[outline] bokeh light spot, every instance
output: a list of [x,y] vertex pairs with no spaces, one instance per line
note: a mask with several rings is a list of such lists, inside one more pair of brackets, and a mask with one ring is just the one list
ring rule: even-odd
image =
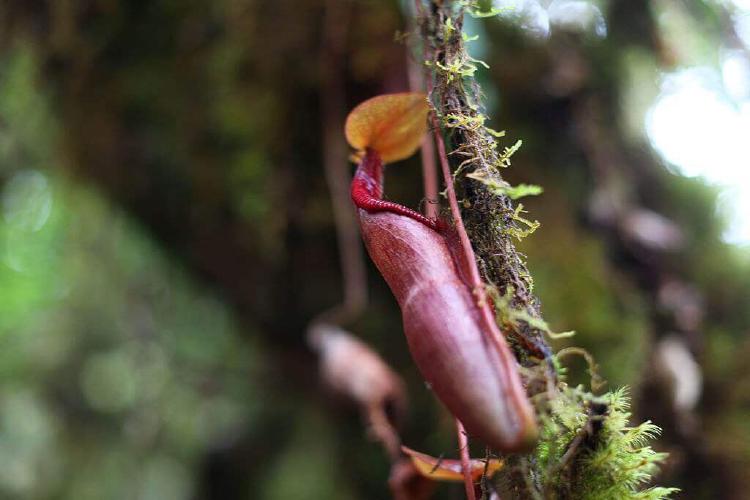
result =
[[691,177],[698,176],[712,184],[731,189],[724,201],[732,208],[726,211],[730,214],[728,231],[724,236],[727,241],[740,244],[750,243],[750,212],[744,199],[750,198],[750,164],[747,139],[750,135],[750,111],[747,106],[738,107],[726,94],[722,81],[718,74],[710,68],[696,67],[665,75],[660,95],[646,117],[646,131],[654,146],[679,174]]

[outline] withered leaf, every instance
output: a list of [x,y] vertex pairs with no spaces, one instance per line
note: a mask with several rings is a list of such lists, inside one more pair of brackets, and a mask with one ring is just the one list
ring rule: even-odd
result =
[[[436,458],[426,454],[418,452],[402,445],[401,450],[411,458],[412,462],[418,471],[425,477],[438,481],[446,481],[461,482],[464,480],[462,472],[462,466],[460,460]],[[489,462],[482,459],[470,459],[471,478],[474,482],[478,481],[486,470],[487,476],[492,477],[496,472],[502,468],[503,464],[502,460],[498,459],[489,459]]]

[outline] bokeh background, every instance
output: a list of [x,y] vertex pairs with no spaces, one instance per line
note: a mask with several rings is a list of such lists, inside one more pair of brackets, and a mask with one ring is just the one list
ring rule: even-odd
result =
[[[0,499],[387,499],[388,458],[367,436],[356,407],[329,395],[317,380],[317,359],[304,340],[307,322],[343,297],[332,207],[323,167],[325,137],[341,137],[344,113],[367,96],[408,89],[407,60],[415,58],[408,23],[411,2],[361,0],[5,0],[0,9]],[[469,51],[491,67],[478,73],[494,128],[508,130],[508,146],[520,138],[524,144],[507,173],[508,181],[540,184],[546,192],[523,203],[542,228],[523,242],[547,320],[556,331],[575,329],[578,336],[555,345],[579,345],[593,354],[610,388],[630,386],[636,420],[651,419],[665,430],[655,447],[672,454],[657,482],[684,489],[679,498],[746,498],[750,487],[750,162],[750,3],[746,0],[496,0],[495,7],[510,7],[494,18],[467,20],[467,32],[479,35]],[[455,452],[450,422],[422,382],[407,354],[398,309],[385,285],[368,262],[369,306],[348,328],[378,351],[406,380],[410,409],[402,431],[405,444],[436,455]],[[388,196],[416,207],[422,198],[419,162],[415,157],[389,172]],[[570,359],[570,379],[586,383],[585,363]],[[440,486],[438,498],[459,497],[461,487]]]

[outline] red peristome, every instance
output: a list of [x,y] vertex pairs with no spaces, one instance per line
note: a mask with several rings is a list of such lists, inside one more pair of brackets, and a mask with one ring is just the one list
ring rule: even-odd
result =
[[378,154],[373,149],[368,149],[360,163],[353,179],[351,187],[351,197],[356,206],[369,212],[389,212],[403,215],[419,222],[434,230],[437,230],[437,221],[428,218],[418,212],[399,204],[382,199],[383,193],[383,163]]

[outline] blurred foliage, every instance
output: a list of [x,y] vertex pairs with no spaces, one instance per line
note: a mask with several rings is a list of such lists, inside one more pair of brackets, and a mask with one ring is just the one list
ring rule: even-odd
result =
[[[389,462],[380,448],[368,441],[356,411],[322,396],[315,382],[315,360],[301,339],[308,319],[338,301],[341,293],[332,216],[320,160],[322,129],[344,123],[322,123],[319,101],[321,75],[328,66],[318,53],[326,5],[323,1],[21,0],[0,4],[0,493],[8,499],[59,498],[386,498]],[[614,0],[596,2],[606,22],[606,37],[554,28],[548,40],[535,38],[505,18],[470,21],[480,36],[471,52],[492,67],[476,72],[491,102],[489,127],[508,130],[508,142],[525,141],[507,174],[510,182],[542,185],[545,194],[523,201],[531,215],[543,225],[522,244],[551,329],[579,332],[563,345],[582,345],[594,355],[611,388],[630,384],[638,420],[651,419],[665,430],[656,448],[672,453],[659,483],[682,487],[684,498],[742,498],[750,477],[750,376],[745,359],[750,353],[750,260],[745,252],[720,241],[724,223],[716,213],[717,189],[671,172],[652,151],[643,134],[644,114],[658,92],[657,78],[664,68],[717,63],[717,51],[727,38],[725,2]],[[654,344],[675,326],[658,301],[655,281],[667,274],[699,289],[704,317],[700,329],[685,336],[704,376],[703,396],[692,414],[697,430],[685,435],[665,393],[652,390]],[[452,425],[417,374],[406,352],[397,307],[385,286],[370,267],[370,309],[351,328],[405,375],[412,407],[403,434],[407,445],[432,454],[453,456]],[[395,31],[405,29],[400,2],[347,2],[349,31],[343,79],[348,107],[374,94],[406,89],[404,47],[393,41]],[[609,165],[607,196],[659,212],[679,225],[687,243],[680,251],[648,260],[613,231],[591,220],[589,201],[602,185],[599,157]],[[416,206],[421,197],[416,159],[388,172],[388,197]],[[585,363],[570,365],[571,385],[588,381]],[[461,485],[440,487],[438,498],[456,498]],[[589,124],[600,134],[593,142],[584,137]]]
[[259,376],[264,362],[258,341],[240,341],[237,322],[216,295],[196,287],[121,210],[115,209],[88,187],[77,186],[52,171],[59,128],[48,112],[48,98],[37,90],[31,52],[21,44],[7,55],[0,79],[0,108],[5,124],[1,137],[6,152],[0,162],[0,171],[5,180],[2,191],[0,291],[0,495],[4,498],[126,498],[161,499],[190,497],[197,487],[194,469],[210,450],[231,444],[261,413]]
[[[562,196],[554,181],[550,180],[551,186],[544,195],[544,200],[530,202],[530,212],[542,222],[542,228],[530,240],[522,242],[520,249],[528,255],[531,271],[546,315],[550,320],[554,331],[575,330],[574,338],[554,343],[556,347],[583,346],[593,354],[601,376],[614,388],[634,382],[643,368],[647,354],[648,318],[638,291],[607,259],[607,250],[602,241],[578,228],[572,217],[575,210]],[[575,369],[572,374],[576,382],[587,383],[589,377],[581,372],[586,363],[573,360]]]

